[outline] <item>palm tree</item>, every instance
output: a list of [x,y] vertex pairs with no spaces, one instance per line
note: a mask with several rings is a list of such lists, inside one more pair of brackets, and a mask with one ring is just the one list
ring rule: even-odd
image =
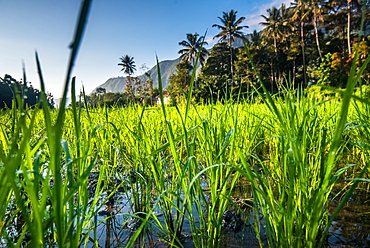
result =
[[[341,28],[339,34],[346,36],[348,53],[350,54],[352,53],[351,44],[351,36],[353,25],[359,29],[360,27],[359,23],[353,22],[353,17],[357,16],[359,17],[362,15],[359,13],[353,13],[357,11],[361,12],[361,1],[357,0],[331,0],[329,3],[334,11],[334,17],[331,24],[333,25],[332,29],[336,29]],[[366,12],[369,13],[369,11]]]
[[208,43],[204,41],[204,36],[199,36],[198,32],[194,34],[188,33],[187,36],[187,40],[182,40],[184,41],[179,42],[179,45],[183,46],[186,48],[179,50],[179,52],[177,53],[181,54],[180,58],[184,61],[194,66],[195,60],[199,53],[199,59],[201,66],[203,66],[206,58],[208,55],[208,51],[203,46],[208,44]]
[[282,31],[282,25],[279,11],[280,10],[275,7],[271,7],[273,8],[266,10],[269,14],[268,18],[264,15],[260,16],[264,18],[264,22],[260,22],[260,25],[264,26],[263,33],[265,37],[269,40],[271,36],[273,38],[273,42],[275,55],[275,59],[274,60],[272,56],[271,58],[271,91],[273,88],[273,84],[277,81],[276,79],[277,77],[276,72],[279,68],[274,65],[278,59],[277,42],[278,38],[280,41],[283,36]]
[[296,0],[292,3],[291,3],[293,7],[292,6],[293,10],[292,21],[297,23],[298,24],[300,29],[301,43],[302,54],[303,66],[303,76],[305,84],[307,84],[306,66],[305,47],[305,41],[304,28],[305,24],[308,20],[308,19],[307,2],[309,0]]
[[264,15],[260,16],[264,18],[264,22],[260,22],[261,25],[265,27],[264,32],[265,36],[267,37],[271,37],[273,38],[274,46],[275,53],[277,53],[277,39],[281,40],[282,36],[283,38],[283,34],[282,25],[283,25],[280,14],[279,9],[275,8],[277,7],[272,7],[271,9],[266,10],[269,14],[268,18]]
[[277,53],[277,42],[278,40],[282,42],[286,40],[289,35],[290,32],[294,30],[294,28],[290,22],[291,14],[284,4],[283,3],[279,9],[275,8],[277,7],[271,7],[273,8],[266,10],[269,14],[269,16],[261,15],[261,17],[263,17],[265,21],[264,22],[260,22],[261,25],[265,27],[263,31],[264,35],[268,37],[272,37],[274,42],[275,53]]
[[130,55],[125,55],[120,58],[121,62],[122,63],[118,63],[119,66],[122,66],[121,72],[122,71],[129,76],[131,76],[134,72],[136,70],[136,66],[134,61],[134,57],[128,56]]
[[233,59],[232,50],[232,43],[234,42],[235,38],[244,39],[243,33],[241,30],[244,28],[248,28],[248,26],[240,26],[240,25],[245,19],[245,17],[240,17],[238,20],[236,16],[237,12],[238,11],[231,10],[228,12],[223,12],[223,16],[222,17],[218,17],[219,19],[222,23],[222,25],[215,24],[211,27],[216,27],[222,30],[213,38],[219,38],[219,42],[226,41],[228,41],[230,51],[231,73],[233,76],[233,64],[232,57]]
[[121,71],[128,75],[127,78],[126,88],[126,92],[132,95],[133,99],[135,96],[135,89],[133,77],[132,79],[131,76],[134,72],[136,70],[136,66],[134,61],[134,57],[128,56],[130,55],[125,55],[120,58],[121,62],[117,64],[122,67]]
[[254,44],[258,45],[261,41],[261,36],[259,32],[256,31],[258,30],[254,30],[252,34],[251,35],[251,42]]
[[329,6],[324,2],[326,1],[313,1],[311,0],[310,3],[311,8],[313,13],[313,22],[315,34],[316,42],[320,58],[322,60],[323,57],[322,54],[319,41],[319,33],[318,31],[319,21],[323,21],[323,13],[329,11]]
[[[289,20],[290,16],[290,12],[286,9],[285,4],[282,4],[280,8],[273,7],[267,10],[269,16],[262,15],[260,16],[264,18],[264,22],[260,22],[260,26],[261,25],[265,27],[262,32],[267,40],[273,39],[273,43],[275,55],[275,60],[271,55],[271,83],[276,82],[278,90],[280,86],[278,82],[283,80],[281,72],[280,67],[275,64],[279,62],[278,55],[278,45],[286,41],[289,33],[293,30],[293,26],[291,25]],[[285,43],[287,47],[289,44]],[[277,79],[280,78],[280,80]]]
[[299,19],[300,17],[303,26],[306,19],[306,21],[311,21],[313,25],[315,34],[316,42],[317,47],[320,58],[322,59],[322,54],[320,45],[319,40],[319,33],[318,31],[319,21],[323,21],[323,15],[324,13],[329,11],[329,6],[327,2],[328,1],[316,0],[294,0],[296,1],[295,2],[291,4],[296,8],[295,15],[295,19]]
[[351,48],[351,20],[352,10],[353,8],[358,9],[360,8],[360,5],[358,0],[347,0],[347,35],[348,53],[350,54],[352,53]]
[[307,14],[311,15],[312,17],[312,22],[314,27],[316,42],[317,47],[320,58],[321,60],[322,58],[322,54],[319,41],[319,33],[318,31],[319,21],[323,21],[323,14],[328,12],[329,10],[329,6],[327,2],[328,1],[316,0],[308,0],[306,4],[307,4]]

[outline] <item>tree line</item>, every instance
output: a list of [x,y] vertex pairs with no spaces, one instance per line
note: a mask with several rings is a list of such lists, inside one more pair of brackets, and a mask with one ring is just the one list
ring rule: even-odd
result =
[[[218,17],[220,24],[214,24],[220,31],[213,39],[218,39],[218,43],[208,53],[204,48],[204,38],[196,34],[187,34],[187,40],[178,43],[186,48],[179,51],[183,59],[178,65],[177,72],[171,78],[169,89],[170,95],[174,102],[181,102],[186,94],[190,80],[189,74],[192,69],[194,59],[198,56],[202,66],[195,83],[194,100],[198,102],[205,102],[227,99],[231,97],[247,97],[259,87],[257,77],[261,79],[272,94],[284,89],[305,88],[310,91],[318,91],[322,85],[340,88],[345,87],[355,50],[359,55],[358,65],[363,64],[370,53],[370,1],[352,0],[328,0],[324,1],[302,0],[296,0],[288,7],[283,3],[279,8],[273,7],[267,10],[267,15],[262,15],[263,21],[259,23],[264,27],[259,33],[255,30],[247,36],[243,31],[249,27],[243,24],[244,17],[237,18],[237,11],[231,10]],[[252,68],[244,46],[243,41],[250,52],[256,68]],[[368,67],[363,74],[364,83],[368,84],[370,72]],[[361,32],[361,23],[363,19],[365,29]]]
[[[321,94],[321,86],[341,88],[345,87],[354,55],[354,51],[358,51],[359,57],[357,62],[360,67],[370,53],[370,2],[366,0],[295,0],[289,7],[283,4],[278,8],[274,7],[268,9],[266,15],[262,15],[261,30],[246,34],[248,26],[244,24],[246,18],[237,16],[238,11],[232,10],[225,12],[218,18],[219,23],[212,25],[220,31],[213,37],[218,41],[210,50],[204,49],[207,44],[204,36],[194,33],[188,33],[185,40],[179,42],[181,62],[177,66],[177,72],[170,77],[170,83],[167,89],[174,104],[182,103],[186,98],[189,88],[192,72],[197,60],[200,68],[196,78],[193,96],[195,102],[206,103],[233,98],[246,98],[255,93],[260,86],[257,77],[264,82],[270,93],[276,93],[284,89],[305,89],[314,93]],[[136,68],[134,57],[126,55],[121,57],[119,65],[126,76],[126,88],[124,93],[117,93],[95,92],[89,96],[90,102],[109,105],[115,104],[122,105],[144,99],[150,100],[159,93],[153,88],[152,81],[148,73],[146,81],[132,76]],[[370,72],[368,67],[362,75],[364,85],[368,84]],[[256,68],[252,68],[250,58],[254,61]],[[246,56],[246,47],[250,53],[250,57]],[[364,29],[360,29],[362,20]]]
[[[18,81],[11,76],[7,74],[2,78],[0,76],[0,109],[10,109],[13,107],[19,107],[19,104],[23,104],[23,107],[27,107],[31,108],[38,107],[42,107],[42,106],[39,100],[41,95],[41,93],[38,89],[34,88],[31,84],[26,82]],[[55,105],[53,96],[51,93],[47,93],[47,103],[50,108],[54,108],[54,104]]]

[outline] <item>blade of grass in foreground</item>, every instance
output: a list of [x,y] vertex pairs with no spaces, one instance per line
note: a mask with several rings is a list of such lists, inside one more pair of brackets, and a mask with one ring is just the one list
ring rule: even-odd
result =
[[50,160],[50,167],[53,172],[53,194],[51,198],[53,209],[52,217],[55,224],[56,243],[61,247],[71,245],[71,224],[73,227],[74,218],[68,219],[66,213],[66,208],[64,199],[66,195],[65,188],[63,184],[63,179],[61,173],[61,158],[61,146],[60,144],[63,131],[64,122],[66,107],[67,94],[72,71],[77,57],[78,50],[80,46],[88,15],[92,0],[84,0],[81,7],[73,41],[70,47],[71,51],[68,65],[63,94],[55,124],[52,126],[49,109],[47,108],[45,92],[45,84],[43,79],[42,72],[37,53],[36,56],[37,65],[40,79],[41,89],[43,90],[42,99],[43,108],[44,112],[46,129],[48,136],[47,140],[51,157]]

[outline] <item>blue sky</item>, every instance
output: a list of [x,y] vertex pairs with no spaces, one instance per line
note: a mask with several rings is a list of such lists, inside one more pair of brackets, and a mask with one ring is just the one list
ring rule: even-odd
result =
[[[258,23],[262,21],[260,15],[265,14],[267,9],[273,6],[280,7],[283,2],[289,6],[290,0],[127,0],[93,0],[87,27],[74,71],[79,90],[83,82],[87,94],[111,77],[123,76],[118,65],[120,57],[126,54],[133,56],[136,63],[136,75],[142,74],[141,66],[145,64],[149,69],[156,64],[156,53],[160,61],[178,58],[178,51],[182,48],[177,44],[186,38],[186,34],[197,32],[202,35],[207,31],[208,48],[212,46],[216,41],[211,38],[218,33],[218,28],[212,28],[212,24],[221,24],[217,17],[232,9],[238,11],[238,17],[244,16],[247,20],[242,24],[250,27],[243,32],[249,33],[262,28]],[[22,60],[25,64],[28,79],[36,88],[40,88],[38,79],[34,53],[38,51],[46,83],[46,90],[51,92],[57,98],[61,97],[69,53],[68,46],[72,39],[76,21],[81,2],[76,0],[0,0],[1,17],[0,22],[0,77],[9,74],[18,80],[22,78]]]

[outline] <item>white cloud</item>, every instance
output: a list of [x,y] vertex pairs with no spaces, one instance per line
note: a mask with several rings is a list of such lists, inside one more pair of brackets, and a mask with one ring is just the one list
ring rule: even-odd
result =
[[205,41],[208,43],[208,47],[213,47],[213,45],[217,43],[218,40],[217,39],[213,39],[214,36],[208,35],[205,37]]
[[[253,14],[248,14],[244,16],[246,18],[242,25],[246,25],[250,27],[249,28],[248,31],[244,31],[247,33],[251,33],[255,30],[260,30],[263,28],[259,23],[263,21],[263,19],[260,15],[266,15],[267,13],[267,9],[269,9],[273,7],[274,6],[278,8],[282,5],[281,4],[285,3],[286,7],[289,7],[291,2],[293,2],[293,0],[273,0],[267,3],[261,4],[260,4],[252,9]],[[247,11],[250,12],[250,11],[251,10]]]

